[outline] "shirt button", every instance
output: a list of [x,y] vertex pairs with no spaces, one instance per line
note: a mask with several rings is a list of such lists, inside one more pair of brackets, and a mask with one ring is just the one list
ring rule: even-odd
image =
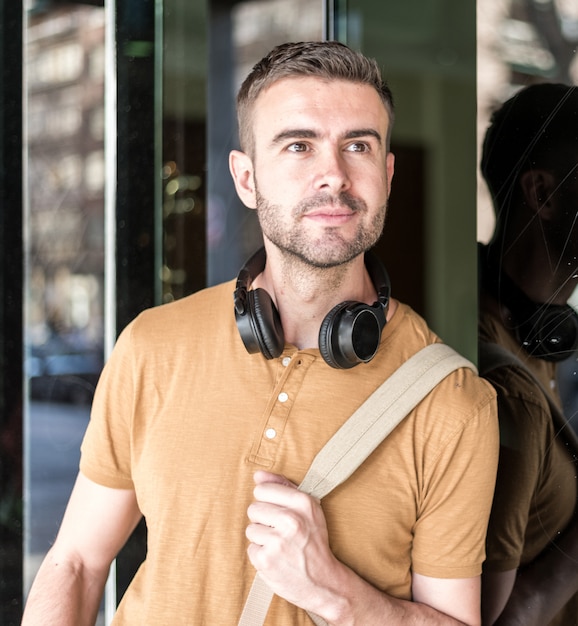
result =
[[288,394],[285,392],[281,392],[278,396],[278,398],[279,402],[283,403],[287,401],[288,399]]
[[291,357],[290,357],[287,356],[282,359],[282,365],[285,367],[287,367],[291,361]]
[[265,432],[265,436],[269,439],[274,439],[276,435],[276,430],[273,428],[268,428]]

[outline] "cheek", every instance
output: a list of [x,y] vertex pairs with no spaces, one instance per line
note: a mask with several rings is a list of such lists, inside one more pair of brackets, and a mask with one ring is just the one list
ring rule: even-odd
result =
[[294,204],[302,198],[307,188],[307,184],[304,176],[295,175],[290,168],[278,168],[272,167],[267,170],[266,174],[261,173],[258,179],[256,187],[263,198],[268,202],[277,205],[289,205]]
[[390,181],[384,172],[379,172],[369,181],[366,188],[367,200],[380,207],[386,205],[389,197],[390,189]]
[[353,187],[363,190],[367,193],[377,196],[381,195],[386,197],[389,193],[389,189],[393,172],[384,167],[382,163],[371,163],[365,162],[351,167],[348,174]]

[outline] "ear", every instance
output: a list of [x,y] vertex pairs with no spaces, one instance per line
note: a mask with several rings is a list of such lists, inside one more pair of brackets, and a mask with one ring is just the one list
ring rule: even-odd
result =
[[543,169],[532,169],[522,173],[520,177],[520,183],[525,203],[538,217],[545,220],[549,220],[555,217],[555,203],[554,194],[556,187],[556,179],[553,173]]
[[387,184],[387,188],[388,198],[389,198],[394,171],[395,157],[393,153],[389,152],[386,156],[386,168]]
[[256,208],[256,198],[254,176],[254,168],[251,158],[244,152],[233,150],[229,156],[229,168],[235,185],[236,191],[240,199],[247,207],[252,209]]

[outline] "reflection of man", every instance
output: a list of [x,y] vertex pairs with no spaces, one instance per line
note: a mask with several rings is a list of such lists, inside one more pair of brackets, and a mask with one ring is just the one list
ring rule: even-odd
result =
[[487,353],[487,343],[499,344],[520,360],[521,364],[496,367],[485,374],[498,391],[501,447],[497,486],[487,539],[487,557],[483,579],[483,610],[485,623],[534,625],[557,624],[566,626],[578,623],[578,536],[576,519],[577,483],[572,431],[557,420],[558,410],[547,400],[560,404],[556,388],[556,362],[571,355],[578,343],[578,318],[566,302],[576,286],[578,263],[578,234],[576,224],[578,205],[578,89],[561,85],[541,84],[520,91],[494,114],[483,147],[482,170],[493,198],[496,214],[496,229],[489,246],[481,248],[481,272],[482,280],[480,329],[481,355]]
[[[114,624],[236,624],[256,569],[276,594],[266,623],[288,626],[311,624],[303,608],[334,624],[480,624],[480,573],[498,455],[495,394],[487,383],[463,369],[449,376],[420,404],[346,483],[320,502],[295,489],[322,445],[378,385],[421,347],[439,341],[414,312],[383,294],[381,272],[367,269],[364,255],[381,235],[395,162],[388,148],[393,114],[391,96],[374,63],[336,42],[282,45],[256,66],[239,94],[239,126],[243,151],[233,151],[229,163],[242,202],[257,210],[267,251],[238,280],[256,288],[237,298],[238,328],[233,305],[234,280],[142,315],[123,333],[101,378],[82,452],[81,471],[59,534],[31,592],[24,624],[77,624],[95,614],[108,566],[142,514],[148,526],[148,556],[121,602]],[[375,322],[358,334],[346,324],[350,307],[371,312]],[[359,366],[354,354],[367,343],[370,348]],[[248,344],[264,354],[248,354],[238,332]]]

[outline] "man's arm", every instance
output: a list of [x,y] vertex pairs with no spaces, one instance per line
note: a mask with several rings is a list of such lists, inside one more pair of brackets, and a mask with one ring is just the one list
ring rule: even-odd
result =
[[480,625],[480,578],[443,580],[414,574],[412,586],[413,602],[393,598],[372,586],[336,558],[330,550],[324,514],[318,501],[297,490],[294,485],[283,477],[260,471],[255,474],[255,501],[248,509],[250,522],[246,534],[251,543],[248,550],[249,558],[264,580],[276,594],[296,605],[321,617],[334,626],[361,624],[368,626],[386,623],[391,625],[422,624],[430,626],[464,624],[475,626]]
[[141,516],[133,490],[112,489],[98,485],[79,473],[68,504],[57,538],[42,564],[31,589],[25,609],[22,626],[57,626],[84,626],[94,625],[110,565],[134,529]]
[[[576,517],[558,540],[545,550],[530,564],[521,569],[518,573],[504,608],[497,619],[484,620],[488,625],[505,626],[539,626],[549,623],[578,590],[578,521]],[[487,598],[484,590],[484,605],[496,598]]]

